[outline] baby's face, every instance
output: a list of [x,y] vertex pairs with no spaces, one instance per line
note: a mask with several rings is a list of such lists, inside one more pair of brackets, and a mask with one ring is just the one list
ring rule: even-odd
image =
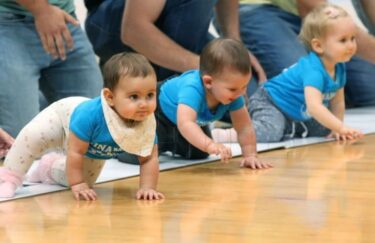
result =
[[213,79],[211,91],[214,97],[219,103],[224,104],[228,104],[232,102],[239,97],[246,93],[248,83],[251,78],[251,73],[245,75],[235,71],[229,70],[225,70],[219,75],[213,77]]
[[154,75],[150,75],[144,78],[142,77],[125,77],[121,79],[113,92],[113,103],[112,107],[123,119],[127,120],[142,121],[155,111],[157,102],[156,101],[156,78]]
[[357,28],[351,17],[347,16],[348,17],[342,17],[334,20],[328,28],[325,37],[321,39],[321,42],[323,50],[323,54],[322,56],[325,60],[334,64],[340,62],[345,62],[349,61],[356,52],[357,48],[356,38],[356,32]]

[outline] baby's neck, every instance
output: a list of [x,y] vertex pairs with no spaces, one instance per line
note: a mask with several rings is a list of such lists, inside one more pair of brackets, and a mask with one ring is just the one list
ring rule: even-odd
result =
[[220,103],[213,95],[211,91],[208,89],[206,89],[206,99],[207,105],[210,110],[215,110],[216,108]]
[[335,68],[337,63],[331,62],[328,60],[323,59],[325,58],[321,58],[322,63],[326,71],[332,79],[335,79],[335,73],[336,69]]
[[122,119],[124,122],[126,126],[131,128],[137,126],[140,122],[141,121],[137,121],[132,119],[122,118]]

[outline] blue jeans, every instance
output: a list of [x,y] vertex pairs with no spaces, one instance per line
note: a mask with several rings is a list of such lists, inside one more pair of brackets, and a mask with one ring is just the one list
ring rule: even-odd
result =
[[[213,37],[208,32],[210,21],[213,15],[213,11],[217,0],[167,0],[163,9],[155,24],[161,31],[174,41],[186,49],[192,52],[199,54],[203,48]],[[101,65],[103,64],[113,55],[125,51],[133,51],[121,41],[121,22],[125,4],[125,0],[105,0],[97,7],[92,10],[88,15],[86,20],[85,27],[87,33],[96,53],[100,58]],[[154,66],[157,74],[158,80],[163,80],[177,73],[176,71],[171,70],[155,65]],[[146,35],[144,41],[148,41]]]
[[74,50],[67,52],[67,58],[64,62],[59,59],[54,60],[51,56],[44,51],[39,37],[35,27],[33,17],[29,17],[8,13],[0,13],[0,126],[13,136],[16,136],[22,127],[26,125],[40,110],[39,97],[39,90],[41,91],[49,103],[70,96],[80,96],[93,97],[99,95],[103,83],[100,70],[90,43],[80,27],[69,26],[74,42]]
[[[308,53],[302,43],[299,41],[298,36],[301,26],[301,18],[272,5],[256,5],[244,4],[240,6],[240,24],[241,38],[247,47],[258,59],[265,70],[268,78],[271,78],[280,73],[284,69],[292,65],[301,57]],[[375,65],[357,57],[353,57],[351,61],[347,63],[347,84],[345,88],[346,92],[346,100],[348,106],[366,106],[375,105]]]

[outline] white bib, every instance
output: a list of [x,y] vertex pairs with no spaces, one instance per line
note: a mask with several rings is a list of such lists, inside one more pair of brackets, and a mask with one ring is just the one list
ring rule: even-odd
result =
[[112,138],[121,149],[129,153],[144,157],[146,157],[150,155],[154,146],[155,137],[156,133],[156,121],[153,113],[151,114],[144,120],[132,127],[128,127],[121,117],[108,105],[102,91],[101,98],[102,104],[105,120]]

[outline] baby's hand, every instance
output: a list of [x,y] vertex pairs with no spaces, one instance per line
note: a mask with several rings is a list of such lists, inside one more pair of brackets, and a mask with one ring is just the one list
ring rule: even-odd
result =
[[241,167],[245,167],[253,169],[265,169],[272,168],[273,166],[273,165],[267,162],[262,161],[260,158],[258,158],[256,154],[252,154],[254,155],[247,156],[242,160],[240,165]]
[[97,197],[96,192],[87,185],[88,184],[84,182],[82,183],[81,183],[71,186],[71,189],[76,200],[80,200],[81,196],[84,200],[89,201],[93,201],[97,199]]
[[227,163],[230,158],[232,158],[232,156],[231,149],[223,145],[223,144],[211,142],[207,148],[207,152],[208,154],[212,154],[219,155],[221,159],[221,161]]
[[351,128],[344,125],[343,125],[338,132],[333,132],[327,137],[331,138],[335,138],[336,140],[340,140],[344,141],[348,140],[359,139],[363,137],[364,135],[362,132],[356,129]]
[[140,188],[137,192],[136,196],[137,200],[142,200],[140,199],[147,200],[156,200],[163,199],[165,198],[163,194],[153,189],[149,188]]

